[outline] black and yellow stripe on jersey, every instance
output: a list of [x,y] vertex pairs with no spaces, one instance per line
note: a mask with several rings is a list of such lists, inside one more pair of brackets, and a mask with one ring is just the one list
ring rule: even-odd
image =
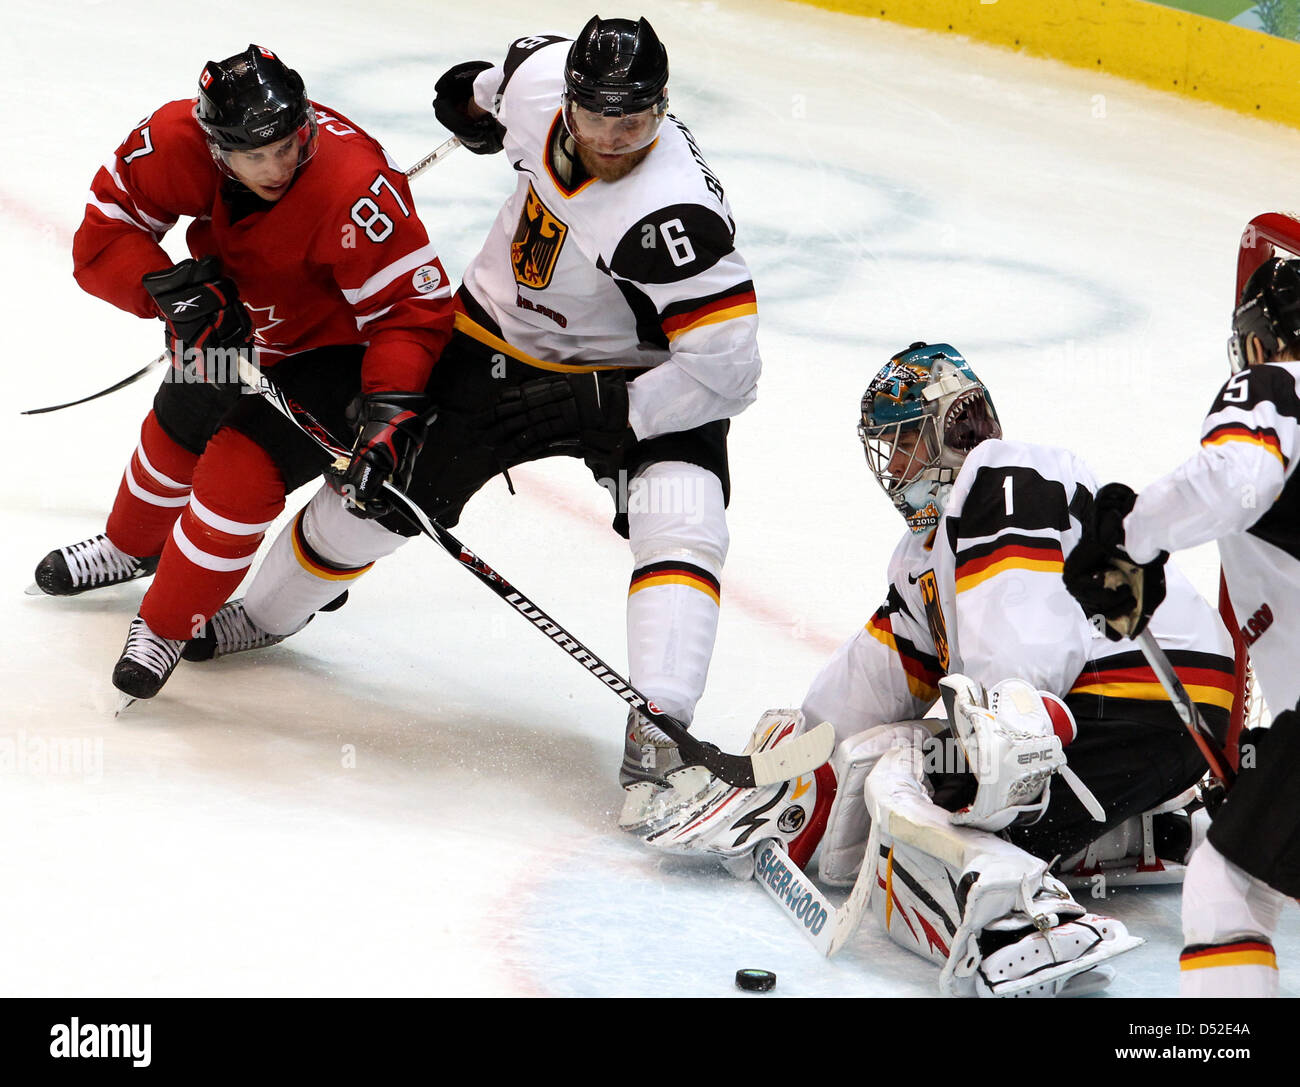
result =
[[1202,447],[1212,447],[1234,442],[1243,442],[1261,447],[1278,459],[1285,468],[1289,466],[1289,462],[1282,452],[1280,439],[1276,430],[1268,427],[1252,427],[1245,424],[1233,422],[1213,427],[1201,440]]
[[[1141,705],[1161,707],[1162,712],[1172,712],[1167,694],[1141,652],[1134,650],[1092,659],[1078,677],[1068,692],[1071,708],[1089,717],[1141,715]],[[1215,732],[1225,725],[1232,707],[1235,689],[1235,672],[1232,658],[1213,653],[1170,649],[1167,654],[1181,682]],[[1123,710],[1115,705],[1116,700],[1131,703]]]
[[886,603],[879,608],[865,625],[867,633],[895,653],[904,672],[909,690],[914,697],[932,703],[939,695],[938,683],[945,673],[937,656],[924,652],[913,642],[895,631],[892,616],[906,610],[897,591],[891,586]]
[[678,337],[694,329],[738,317],[757,314],[756,295],[752,281],[746,281],[735,286],[708,296],[680,301],[667,305],[660,315],[660,323],[664,334],[670,343]]
[[976,545],[957,552],[955,556],[955,589],[959,595],[1008,570],[1023,570],[1061,574],[1064,562],[1060,539],[1053,537],[1040,537],[1016,533],[1004,533],[992,541]]

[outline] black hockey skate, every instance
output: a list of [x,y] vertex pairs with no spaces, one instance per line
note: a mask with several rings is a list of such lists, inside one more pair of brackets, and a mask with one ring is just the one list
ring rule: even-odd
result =
[[[274,646],[292,635],[275,635],[261,629],[247,616],[242,599],[225,604],[203,628],[203,633],[186,643],[182,658],[191,662],[207,661],[235,653]],[[335,611],[347,602],[347,591],[320,608],[321,613]]]
[[146,699],[154,697],[165,683],[181,659],[185,641],[165,638],[152,631],[138,614],[131,622],[126,643],[113,672],[112,679],[114,686],[130,699]]
[[137,558],[126,554],[113,545],[103,533],[90,539],[52,551],[41,560],[35,571],[36,588],[47,595],[70,596],[152,575],[158,566],[158,557]]

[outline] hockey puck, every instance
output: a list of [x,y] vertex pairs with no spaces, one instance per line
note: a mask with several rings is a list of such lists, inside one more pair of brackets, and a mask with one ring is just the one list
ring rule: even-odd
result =
[[742,990],[754,992],[764,992],[772,990],[776,983],[776,975],[769,971],[757,969],[741,969],[736,972],[735,979],[736,986]]

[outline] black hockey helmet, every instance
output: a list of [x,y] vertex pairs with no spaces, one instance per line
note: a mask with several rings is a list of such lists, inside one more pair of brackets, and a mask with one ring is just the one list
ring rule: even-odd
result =
[[1247,342],[1251,335],[1258,337],[1266,355],[1271,358],[1287,347],[1300,346],[1300,261],[1272,258],[1261,265],[1247,280],[1233,318],[1233,334],[1229,342],[1229,355],[1234,372],[1243,369],[1247,362]]
[[602,19],[597,15],[590,19],[571,46],[566,60],[565,79],[567,99],[590,112],[607,116],[620,116],[660,107],[668,79],[668,61],[666,51],[649,22],[643,17],[635,22],[627,19]]
[[297,132],[301,142],[301,162],[314,150],[316,133],[314,112],[306,95],[303,81],[297,72],[289,68],[270,50],[250,44],[247,50],[219,62],[209,60],[200,75],[198,96],[194,114],[218,157],[217,152],[248,151],[278,142]]

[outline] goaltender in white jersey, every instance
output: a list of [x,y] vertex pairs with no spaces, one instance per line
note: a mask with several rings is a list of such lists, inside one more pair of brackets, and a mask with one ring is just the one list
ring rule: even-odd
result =
[[1293,801],[1300,781],[1300,671],[1295,657],[1300,638],[1300,356],[1300,261],[1269,259],[1249,277],[1234,315],[1233,374],[1218,394],[1203,424],[1200,451],[1138,494],[1116,482],[1101,489],[1093,521],[1066,568],[1067,584],[1087,613],[1102,615],[1119,630],[1137,633],[1164,620],[1168,605],[1158,590],[1169,552],[1217,539],[1230,600],[1263,694],[1274,715],[1271,727],[1248,729],[1240,737],[1240,771],[1188,867],[1182,906],[1184,946],[1180,961],[1180,994],[1186,996],[1274,996],[1278,990],[1278,971],[1271,936],[1286,898],[1300,895],[1300,806]]
[[[437,412],[405,488],[409,497],[447,527],[455,524],[465,503],[491,477],[523,462],[559,455],[580,457],[616,501],[615,530],[630,543],[633,561],[626,606],[630,679],[664,712],[688,724],[702,695],[717,633],[722,571],[729,543],[725,510],[730,494],[727,441],[730,420],[754,400],[760,370],[754,285],[734,242],[735,227],[724,191],[685,127],[667,112],[668,55],[647,20],[591,19],[574,41],[546,34],[517,39],[500,65],[475,60],[454,66],[436,82],[435,114],[472,152],[504,152],[519,182],[463,278],[454,334],[425,389]],[[414,528],[397,513],[359,508],[324,489],[275,544],[245,598],[217,615],[200,654],[217,655],[271,643],[291,633]],[[624,823],[659,790],[681,757],[666,735],[630,714],[619,778],[625,789]]]
[[[815,677],[800,710],[767,715],[750,746],[770,747],[808,722],[832,721],[840,741],[829,772],[765,789],[737,790],[715,782],[703,799],[672,806],[663,801],[646,841],[669,852],[714,854],[745,875],[756,844],[776,838],[801,868],[820,844],[819,879],[834,886],[858,883],[890,938],[941,966],[941,990],[950,995],[1045,995],[1086,993],[1107,983],[1101,963],[1139,943],[1116,920],[1091,914],[1071,898],[1063,880],[1086,884],[1178,880],[1191,845],[1194,788],[1205,771],[1204,760],[1135,645],[1108,641],[1077,609],[1060,579],[1064,555],[1077,540],[1096,485],[1088,466],[1066,449],[1003,440],[991,399],[962,357],[949,345],[914,344],[883,367],[863,396],[861,436],[873,471],[909,525],[889,564],[887,600]],[[1172,569],[1167,610],[1157,633],[1185,685],[1220,736],[1227,729],[1233,679],[1230,639],[1216,612]],[[942,696],[949,716],[925,718]]]

